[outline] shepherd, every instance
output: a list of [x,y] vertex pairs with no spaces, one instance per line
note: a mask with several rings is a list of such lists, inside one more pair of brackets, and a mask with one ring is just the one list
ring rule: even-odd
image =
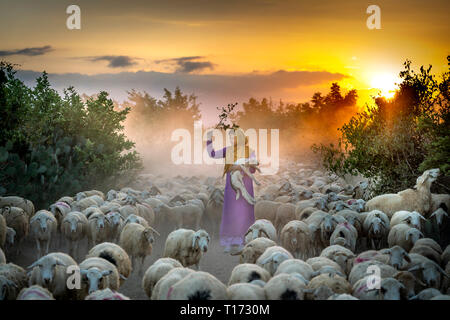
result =
[[233,253],[239,252],[243,248],[245,235],[248,229],[255,221],[254,210],[254,198],[253,185],[254,177],[251,175],[256,172],[258,163],[254,151],[250,149],[248,139],[243,130],[237,127],[235,127],[229,131],[230,140],[233,144],[220,150],[214,150],[212,143],[212,130],[208,131],[206,144],[209,156],[216,159],[225,158],[225,162],[223,176],[226,175],[226,182],[224,194],[224,199],[220,231],[220,245],[226,248],[223,251]]

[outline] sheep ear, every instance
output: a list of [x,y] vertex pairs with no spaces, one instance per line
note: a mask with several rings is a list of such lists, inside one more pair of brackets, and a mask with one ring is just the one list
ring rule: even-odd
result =
[[63,266],[68,266],[66,264],[61,261],[62,260],[57,259],[56,261],[56,265]]
[[123,280],[127,280],[127,277],[126,277],[121,274],[119,274],[120,278]]
[[26,268],[30,268],[28,269],[36,267],[40,262],[41,259],[40,259],[36,261]]
[[103,271],[102,272],[102,276],[107,276],[113,273],[113,271],[111,270],[105,270]]
[[8,279],[7,279],[6,283],[7,281],[8,286],[12,286],[16,288],[17,290],[18,288],[17,284],[12,281]]
[[423,267],[419,264],[416,265],[408,269],[409,272],[419,270],[423,269],[421,268]]
[[406,234],[406,240],[409,240],[410,231],[409,233],[409,230]]
[[263,228],[261,231],[260,229],[260,232],[265,234],[267,237],[268,238],[270,239],[269,235],[267,233]]
[[195,233],[194,232],[193,242],[192,243],[192,247],[195,247],[196,240],[198,239],[198,235]]
[[403,256],[403,257],[409,264],[411,261],[409,254],[405,252]]
[[264,265],[267,263],[274,257],[276,253],[272,253],[272,255],[271,255],[265,259],[261,261],[261,264]]
[[422,286],[426,286],[426,284],[424,283],[418,278],[414,276],[416,282]]
[[442,269],[437,263],[433,261],[434,265],[437,267],[438,271],[440,271],[445,277],[450,278],[449,275],[445,272],[446,271]]

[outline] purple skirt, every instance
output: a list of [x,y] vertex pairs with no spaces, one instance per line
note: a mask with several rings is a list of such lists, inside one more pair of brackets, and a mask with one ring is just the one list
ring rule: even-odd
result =
[[[221,224],[220,229],[220,243],[222,246],[239,245],[244,245],[244,236],[248,229],[255,221],[254,210],[254,206],[248,203],[242,196],[236,201],[236,193],[231,186],[230,173],[226,173],[226,184],[224,194],[224,200]],[[253,181],[248,176],[244,175],[243,180],[246,189],[250,195],[254,196],[253,189]]]

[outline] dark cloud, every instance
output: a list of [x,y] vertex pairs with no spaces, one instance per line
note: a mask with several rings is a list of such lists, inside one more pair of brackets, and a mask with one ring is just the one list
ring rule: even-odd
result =
[[39,47],[35,47],[27,48],[12,50],[6,50],[0,51],[0,56],[22,55],[30,56],[34,56],[43,55],[49,52],[55,50],[49,45],[45,45],[47,46]]
[[115,68],[119,68],[131,66],[137,64],[135,60],[137,60],[136,59],[129,56],[122,56],[124,55],[119,56],[109,55],[111,56],[105,55],[107,56],[103,56],[87,57],[86,59],[93,62],[100,61],[108,61],[108,67]]
[[213,70],[216,65],[209,61],[195,61],[206,58],[202,56],[190,56],[188,57],[184,57],[169,59],[158,60],[154,61],[159,64],[160,63],[166,63],[170,65],[175,65],[175,72],[180,73],[191,73],[197,71],[201,71],[207,69]]

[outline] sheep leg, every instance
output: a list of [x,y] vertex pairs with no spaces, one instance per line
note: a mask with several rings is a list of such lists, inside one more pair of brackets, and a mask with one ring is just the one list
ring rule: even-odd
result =
[[48,254],[49,252],[50,240],[46,240],[45,254]]
[[41,247],[39,239],[36,239],[37,253],[37,259],[38,259],[42,256],[41,253]]

